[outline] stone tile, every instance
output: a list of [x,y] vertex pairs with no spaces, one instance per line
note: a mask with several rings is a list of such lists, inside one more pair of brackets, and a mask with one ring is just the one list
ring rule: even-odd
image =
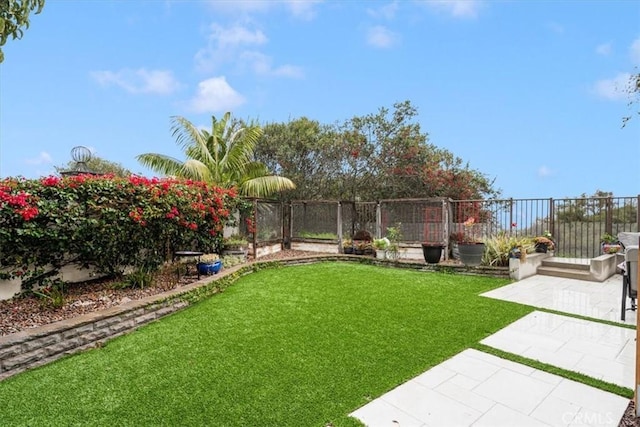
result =
[[518,373],[506,369],[502,369],[474,389],[474,392],[480,395],[493,400],[526,415],[530,414],[551,392],[555,386],[546,382]]
[[543,422],[553,426],[568,426],[574,419],[581,409],[581,407],[573,403],[552,396],[548,396],[531,414],[532,417]]
[[421,374],[412,380],[426,387],[434,388],[445,381],[457,375],[457,373],[440,365],[438,365]]
[[435,388],[435,391],[453,399],[482,413],[488,411],[491,407],[495,405],[495,401],[482,396],[476,393],[458,385],[451,381],[447,381]]
[[594,413],[614,416],[618,417],[619,421],[628,404],[628,399],[576,382],[565,379],[551,392],[552,396],[587,409]]
[[470,425],[481,416],[481,412],[464,405],[460,402],[419,384],[413,381],[409,381],[381,397],[388,403],[430,426],[443,426],[447,425],[458,426],[466,426]]
[[501,404],[498,404],[493,407],[474,423],[472,427],[550,427],[551,425],[525,415]]
[[350,416],[358,419],[367,426],[372,427],[420,427],[425,426],[423,422],[413,417],[382,399],[376,399],[350,414]]

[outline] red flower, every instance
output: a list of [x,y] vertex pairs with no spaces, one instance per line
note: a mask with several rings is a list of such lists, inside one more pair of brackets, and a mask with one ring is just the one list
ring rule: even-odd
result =
[[53,176],[49,176],[47,177],[42,179],[41,182],[43,186],[55,186],[59,184],[61,180],[60,179],[60,178]]
[[17,213],[21,215],[24,221],[28,221],[32,219],[38,215],[38,209],[35,207],[31,207],[29,206],[17,211]]

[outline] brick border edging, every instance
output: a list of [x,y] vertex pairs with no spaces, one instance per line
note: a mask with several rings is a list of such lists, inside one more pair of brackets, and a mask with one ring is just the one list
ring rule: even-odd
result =
[[136,329],[143,325],[175,312],[222,290],[244,275],[266,268],[276,266],[289,266],[329,261],[341,261],[426,271],[452,271],[464,274],[475,274],[508,277],[508,270],[500,268],[476,267],[472,268],[452,265],[427,265],[415,262],[382,261],[367,257],[352,255],[316,255],[272,261],[255,261],[247,265],[242,265],[223,270],[214,277],[208,277],[182,287],[102,310],[0,337],[0,380],[75,353],[100,346],[107,341]]

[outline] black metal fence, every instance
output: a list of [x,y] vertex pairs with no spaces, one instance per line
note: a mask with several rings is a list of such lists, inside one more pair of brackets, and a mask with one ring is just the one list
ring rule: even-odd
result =
[[614,236],[623,231],[636,231],[640,230],[639,197],[618,197],[555,199],[517,199],[481,200],[416,199],[384,200],[377,202],[297,201],[285,205],[271,201],[255,200],[255,242],[285,242],[289,239],[317,239],[335,241],[353,236],[358,230],[366,230],[376,237],[384,237],[389,227],[396,227],[400,230],[403,243],[411,245],[423,242],[447,244],[452,233],[468,231],[462,224],[472,218],[479,238],[487,238],[503,233],[518,236],[539,236],[546,232],[550,232],[556,243],[556,255],[564,257],[591,258],[600,255],[600,239],[605,232]]

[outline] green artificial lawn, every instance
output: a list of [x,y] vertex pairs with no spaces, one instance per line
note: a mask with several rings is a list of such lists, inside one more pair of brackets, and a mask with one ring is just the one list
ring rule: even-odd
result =
[[525,306],[477,296],[483,292],[508,283],[505,279],[412,271],[346,263],[323,263],[310,265],[264,270],[244,277],[226,291],[97,349],[69,357],[0,382],[0,424],[5,425],[204,426],[333,426],[360,425],[347,415],[376,397],[467,348],[533,310]]

